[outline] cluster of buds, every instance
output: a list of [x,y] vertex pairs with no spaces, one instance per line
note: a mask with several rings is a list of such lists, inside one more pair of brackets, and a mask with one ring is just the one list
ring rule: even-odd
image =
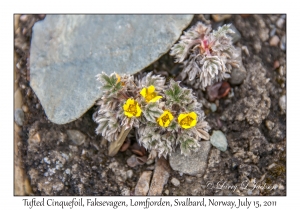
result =
[[135,78],[130,75],[124,75],[120,76],[115,73],[109,76],[104,73],[97,75],[98,80],[102,82],[103,95],[97,103],[99,107],[98,111],[94,113],[93,118],[95,122],[99,124],[96,130],[96,134],[102,134],[108,141],[112,142],[116,140],[122,129],[130,129],[135,128],[137,141],[148,150],[156,152],[160,158],[160,155],[166,157],[172,153],[177,145],[180,145],[181,153],[187,155],[193,150],[199,147],[199,142],[201,139],[208,140],[209,136],[208,131],[210,128],[208,124],[204,119],[204,113],[201,108],[202,106],[197,100],[191,90],[180,86],[179,82],[171,81],[167,83],[164,77],[150,73],[139,79]]
[[199,22],[194,26],[192,27],[181,36],[179,42],[171,48],[170,55],[175,56],[175,62],[182,63],[183,65],[183,70],[181,73],[182,81],[185,81],[189,85],[196,89],[200,88],[204,90],[206,87],[230,77],[230,74],[232,67],[238,67],[238,61],[236,60],[237,54],[232,42],[232,38],[227,35],[235,32],[230,29],[230,25],[225,25],[218,28],[218,30],[211,32],[211,26]]

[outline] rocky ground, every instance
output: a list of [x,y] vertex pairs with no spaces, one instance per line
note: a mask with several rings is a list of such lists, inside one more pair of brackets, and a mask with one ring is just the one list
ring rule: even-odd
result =
[[[286,43],[286,27],[284,15],[231,15],[226,16],[204,15],[195,15],[190,26],[200,20],[215,27],[231,22],[237,32],[235,38],[235,46],[240,48],[244,68],[232,73],[232,79],[228,81],[230,91],[228,95],[219,94],[218,99],[211,99],[212,95],[209,91],[194,90],[202,104],[211,128],[210,135],[215,131],[220,131],[222,138],[221,146],[216,143],[202,142],[201,150],[189,158],[183,159],[173,154],[169,160],[161,159],[145,163],[137,160],[145,155],[145,151],[140,154],[135,152],[133,148],[134,136],[129,136],[131,144],[130,148],[112,157],[108,156],[108,144],[102,137],[95,134],[96,123],[91,118],[96,109],[95,105],[79,119],[60,126],[49,121],[39,100],[30,86],[30,74],[29,57],[31,29],[35,22],[44,19],[43,15],[22,15],[17,17],[15,28],[15,124],[15,164],[16,186],[20,181],[20,188],[14,194],[49,195],[147,195],[229,195],[286,195]],[[175,63],[173,58],[167,54],[142,71],[152,71],[156,74],[180,80],[181,65]]]

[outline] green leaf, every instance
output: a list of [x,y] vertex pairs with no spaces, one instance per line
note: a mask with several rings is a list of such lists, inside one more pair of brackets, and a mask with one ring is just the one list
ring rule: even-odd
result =
[[143,113],[145,117],[148,121],[156,123],[156,119],[164,112],[158,107],[158,103],[156,102],[152,102],[148,104],[147,104],[145,108],[142,113]]
[[180,149],[181,147],[181,153],[185,155],[190,155],[192,149],[197,146],[196,140],[191,137],[188,138],[182,141],[181,142]]

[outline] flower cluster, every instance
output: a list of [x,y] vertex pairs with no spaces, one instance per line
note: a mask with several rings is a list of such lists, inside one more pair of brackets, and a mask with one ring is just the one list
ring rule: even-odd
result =
[[211,27],[200,22],[193,26],[181,36],[179,43],[175,44],[171,49],[170,55],[175,56],[175,62],[183,63],[183,70],[181,74],[182,80],[196,89],[200,88],[204,90],[206,86],[216,83],[230,77],[230,74],[232,67],[238,67],[238,63],[236,60],[236,50],[232,44],[232,38],[226,34],[234,33],[234,31],[230,29],[230,25],[225,25],[218,28],[218,30],[211,32]]
[[208,124],[204,119],[204,113],[201,108],[201,104],[196,99],[193,95],[191,90],[180,86],[179,83],[172,80],[167,84],[164,77],[156,76],[149,73],[140,79],[134,79],[133,76],[125,75],[121,76],[114,74],[108,76],[103,73],[97,76],[98,80],[102,81],[103,96],[97,103],[99,107],[98,111],[94,113],[93,120],[99,124],[96,130],[96,134],[101,134],[109,141],[115,141],[120,133],[122,126],[126,129],[135,127],[135,130],[138,142],[150,151],[154,150],[160,155],[167,156],[173,151],[178,144],[180,144],[181,152],[187,156],[191,150],[199,147],[198,141],[202,139],[208,140],[209,136],[208,132],[209,128]]

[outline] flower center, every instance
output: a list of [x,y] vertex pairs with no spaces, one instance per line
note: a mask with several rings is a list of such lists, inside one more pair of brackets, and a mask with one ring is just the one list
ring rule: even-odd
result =
[[180,123],[181,125],[190,126],[192,122],[194,119],[192,117],[188,116],[187,116],[185,118],[180,121]]
[[127,111],[131,113],[135,116],[137,115],[137,109],[136,104],[130,104]]
[[164,116],[160,119],[162,120],[164,125],[166,125],[166,123],[170,121],[169,115],[168,114]]

